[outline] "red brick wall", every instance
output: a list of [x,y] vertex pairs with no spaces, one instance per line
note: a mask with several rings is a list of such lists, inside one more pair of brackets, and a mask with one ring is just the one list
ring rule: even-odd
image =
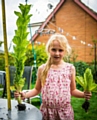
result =
[[[63,29],[64,31],[63,33],[67,38],[69,42],[69,43],[74,51],[76,52],[74,53],[78,55],[77,60],[82,60],[88,62],[90,62],[94,60],[94,50],[93,52],[92,47],[89,47],[88,44],[92,44],[93,46],[92,37],[93,35],[96,40],[97,38],[97,21],[93,18],[81,8],[75,3],[74,4],[73,0],[67,0],[56,14],[55,17],[55,22],[50,21],[50,22],[47,26],[47,28],[51,28],[56,30],[56,32],[59,32],[59,27]],[[46,43],[50,35],[41,35],[43,36],[38,36],[38,38],[34,41],[40,41],[42,43]],[[85,41],[86,43],[85,45],[81,43],[81,41]],[[71,39],[73,38],[71,37],[76,36],[76,40]],[[69,36],[66,36],[67,33],[69,33]]]

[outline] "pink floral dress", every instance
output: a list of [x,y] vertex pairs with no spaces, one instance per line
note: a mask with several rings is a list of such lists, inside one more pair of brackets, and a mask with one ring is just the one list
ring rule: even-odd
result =
[[43,115],[43,120],[74,120],[74,115],[73,110],[70,103],[71,102],[70,99],[71,101],[70,87],[71,79],[70,81],[71,73],[72,65],[68,63],[66,63],[66,64],[63,68],[55,70],[51,68],[50,69],[48,72],[48,73],[45,85],[43,86],[41,91],[42,99],[42,103],[40,109]]

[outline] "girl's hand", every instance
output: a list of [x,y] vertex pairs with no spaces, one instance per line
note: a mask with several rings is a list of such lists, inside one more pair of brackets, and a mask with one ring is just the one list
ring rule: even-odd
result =
[[87,101],[88,100],[91,98],[92,94],[93,93],[89,92],[85,91],[84,93],[84,97]]
[[15,91],[14,93],[14,97],[17,99],[20,95],[21,97],[21,99],[24,100],[25,99],[25,95],[27,95],[23,92],[19,92]]

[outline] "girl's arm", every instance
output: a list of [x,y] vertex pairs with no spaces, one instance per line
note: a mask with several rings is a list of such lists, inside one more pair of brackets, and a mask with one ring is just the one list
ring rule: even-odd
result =
[[75,97],[82,98],[90,99],[91,95],[91,93],[89,92],[83,92],[77,89],[76,88],[75,75],[76,77],[75,67],[73,65],[72,69],[71,82],[71,87],[70,85],[71,89],[71,95]]

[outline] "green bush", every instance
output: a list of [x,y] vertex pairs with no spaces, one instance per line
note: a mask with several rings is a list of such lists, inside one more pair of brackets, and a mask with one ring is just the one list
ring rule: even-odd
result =
[[[89,66],[86,62],[80,61],[75,62],[73,63],[75,67],[76,71],[76,76],[83,76],[85,71]],[[77,83],[76,84],[77,89],[82,90],[84,89]]]
[[45,46],[43,45],[34,45],[34,49],[33,47],[32,50],[28,50],[27,55],[26,53],[27,59],[25,65],[33,65],[34,67],[34,59],[36,59],[36,67],[38,67],[42,64],[46,62],[47,58],[47,55],[45,51]]
[[89,66],[90,65],[85,62],[81,61],[78,61],[73,63],[75,67],[76,71],[76,75],[79,76],[83,76],[85,71]]
[[0,58],[0,70],[4,71],[5,69],[5,59],[4,58]]
[[45,51],[45,46],[43,45],[37,45],[39,46],[35,46],[36,56],[37,66],[41,66],[40,65],[45,63],[47,59],[47,57],[48,57],[46,52]]

